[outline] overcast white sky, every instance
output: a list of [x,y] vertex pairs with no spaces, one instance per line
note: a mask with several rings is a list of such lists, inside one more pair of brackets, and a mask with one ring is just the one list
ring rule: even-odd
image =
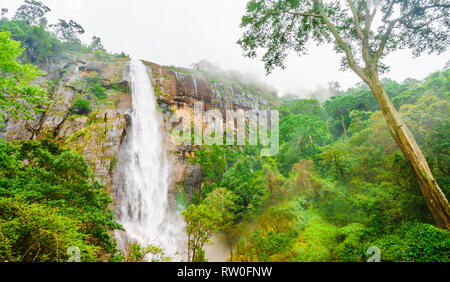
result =
[[[263,65],[259,60],[244,58],[241,49],[236,43],[243,31],[239,28],[240,19],[245,12],[247,0],[74,0],[41,0],[53,10],[47,16],[50,23],[55,22],[58,18],[75,20],[87,30],[82,39],[88,43],[93,35],[100,36],[106,49],[115,52],[124,52],[134,57],[148,60],[159,64],[189,67],[192,63],[206,59],[219,65],[222,69],[253,73],[262,80],[278,89],[280,93],[299,92],[303,89],[314,89],[331,81],[337,81],[345,88],[355,85],[360,80],[351,71],[343,72],[339,70],[340,56],[334,53],[331,46],[312,46],[309,55],[300,58],[294,54],[288,58],[286,70],[277,69],[270,76],[266,77]],[[408,50],[390,54],[384,61],[392,68],[387,76],[400,82],[409,77],[421,79],[434,71],[442,69],[450,57],[450,51],[440,55],[424,55],[414,59]],[[11,18],[24,0],[0,0],[0,6],[10,9],[7,17]]]

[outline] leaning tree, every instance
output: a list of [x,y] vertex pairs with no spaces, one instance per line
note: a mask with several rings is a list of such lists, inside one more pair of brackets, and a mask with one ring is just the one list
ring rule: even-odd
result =
[[448,201],[438,185],[419,146],[392,103],[381,83],[379,75],[389,68],[381,62],[383,58],[392,51],[409,48],[418,57],[423,51],[442,53],[450,44],[450,4],[448,0],[332,0],[328,1],[316,0],[251,0],[247,6],[247,13],[243,16],[241,26],[246,30],[238,42],[248,57],[256,57],[258,48],[266,51],[262,59],[269,74],[275,67],[284,67],[284,61],[289,51],[293,50],[301,55],[307,51],[308,41],[319,43],[334,43],[335,51],[343,54],[342,67],[351,69],[367,84],[378,101],[391,135],[411,165],[419,183],[426,202],[439,228],[450,229],[450,207]]

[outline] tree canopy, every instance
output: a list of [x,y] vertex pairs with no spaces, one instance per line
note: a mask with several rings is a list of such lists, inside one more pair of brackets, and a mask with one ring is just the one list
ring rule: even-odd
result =
[[61,19],[59,19],[57,24],[53,24],[49,27],[53,28],[54,32],[58,38],[64,42],[73,43],[74,43],[79,41],[78,36],[82,34],[84,34],[85,31],[83,27],[79,24],[73,20],[68,21]]
[[[315,0],[311,1],[301,0],[251,0],[247,6],[247,13],[243,16],[241,27],[246,29],[239,42],[248,57],[256,57],[258,48],[266,50],[262,59],[269,74],[275,67],[284,67],[284,61],[290,49],[302,55],[306,53],[309,41],[314,41],[318,44],[333,43],[336,52],[345,54],[342,58],[342,67],[351,69],[366,83],[377,100],[391,135],[412,167],[421,187],[424,198],[439,227],[450,229],[450,204],[435,180],[425,157],[413,135],[395,108],[380,79],[379,74],[387,70],[387,66],[382,63],[382,59],[392,51],[408,48],[417,56],[425,51],[441,53],[450,46],[450,24],[449,20],[450,4],[445,0],[404,1],[394,0],[363,0],[329,1]],[[342,128],[346,134],[346,123],[342,118]]]
[[0,140],[0,260],[17,261],[67,261],[67,247],[74,246],[80,247],[83,261],[97,261],[102,254],[116,255],[116,244],[109,233],[110,230],[121,229],[120,225],[114,221],[113,211],[108,206],[112,200],[101,184],[93,180],[94,176],[84,157],[61,148],[51,140],[47,139],[41,142],[33,141],[13,144]]
[[263,58],[267,72],[272,71],[276,67],[284,67],[284,60],[289,50],[293,50],[299,54],[306,54],[309,41],[314,41],[318,44],[326,43],[333,43],[337,52],[345,54],[342,61],[343,66],[350,67],[361,76],[369,76],[368,64],[374,64],[378,67],[386,68],[379,60],[391,52],[399,49],[410,48],[418,56],[424,51],[441,53],[450,45],[448,34],[450,32],[449,13],[450,4],[444,0],[407,1],[389,0],[378,1],[370,0],[347,0],[344,5],[341,1],[271,0],[251,0],[247,6],[247,14],[243,17],[241,26],[247,30],[238,42],[244,50],[246,56],[255,57],[258,48],[262,48],[266,51]]
[[25,0],[25,4],[20,6],[16,12],[14,19],[22,21],[29,25],[36,25],[41,24],[45,22],[46,24],[46,20],[43,16],[52,10],[40,1],[30,0]]
[[[41,112],[45,109],[43,106],[47,104],[47,96],[46,91],[37,86],[32,84],[33,80],[43,73],[37,70],[35,65],[27,64],[22,64],[19,59],[24,50],[20,46],[20,42],[10,40],[10,32],[0,32],[0,108],[4,113],[8,113],[10,118],[33,118],[33,112]],[[0,117],[0,123],[4,121],[3,113]]]

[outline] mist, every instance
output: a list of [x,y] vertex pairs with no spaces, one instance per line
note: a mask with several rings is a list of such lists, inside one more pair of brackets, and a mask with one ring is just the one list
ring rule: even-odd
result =
[[[167,0],[163,1],[151,0],[147,1],[135,0],[124,1],[118,0],[43,0],[53,10],[46,16],[51,24],[58,19],[73,19],[82,25],[87,32],[81,38],[87,44],[94,35],[101,37],[104,46],[110,51],[118,53],[123,52],[132,56],[165,65],[173,65],[181,67],[189,67],[194,63],[205,59],[217,65],[225,71],[234,71],[244,75],[248,79],[261,81],[275,88],[279,95],[294,93],[300,97],[307,98],[309,92],[326,87],[330,81],[338,81],[345,90],[361,81],[352,71],[340,71],[340,55],[335,54],[332,45],[310,46],[308,55],[300,57],[293,53],[286,59],[286,69],[277,69],[267,76],[260,58],[254,59],[244,58],[242,50],[236,43],[243,31],[239,26],[241,19],[245,12],[247,0]],[[439,55],[423,55],[415,60],[409,51],[398,51],[386,57],[385,62],[392,70],[384,76],[401,82],[408,77],[422,79],[432,72],[441,69],[450,58],[450,52]],[[10,18],[14,16],[15,10],[24,2],[21,0],[3,0],[1,6],[10,9],[6,16]]]

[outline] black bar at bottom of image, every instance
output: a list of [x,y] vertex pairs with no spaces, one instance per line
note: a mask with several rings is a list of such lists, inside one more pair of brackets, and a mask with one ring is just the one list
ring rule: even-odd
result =
[[98,275],[104,282],[109,275],[116,281],[118,277],[126,277],[128,282],[131,277],[143,275],[148,278],[140,281],[261,281],[298,281],[329,278],[334,279],[341,277],[348,279],[355,278],[360,281],[369,278],[378,278],[381,282],[388,277],[391,279],[396,276],[403,278],[422,274],[430,268],[442,271],[449,265],[445,263],[388,263],[382,262],[380,263],[0,263],[0,270],[4,278],[7,272],[14,273],[15,277],[26,276],[35,279],[42,274],[46,278],[56,278],[60,275],[68,276],[72,279],[92,278]]

